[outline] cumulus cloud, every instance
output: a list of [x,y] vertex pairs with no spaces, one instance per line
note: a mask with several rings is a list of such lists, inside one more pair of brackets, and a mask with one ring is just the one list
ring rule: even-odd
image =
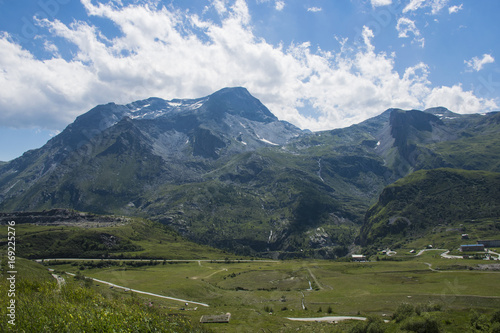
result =
[[[116,37],[105,36],[103,31],[87,22],[77,21],[67,24],[57,20],[37,20],[38,28],[46,30],[46,35],[73,45],[75,50],[70,59],[59,56],[56,46],[47,41],[46,49],[54,51],[52,59],[41,60],[14,42],[7,33],[0,34],[0,97],[1,121],[4,126],[19,127],[37,126],[52,129],[60,129],[79,115],[97,104],[110,102],[125,103],[154,96],[165,98],[194,98],[204,96],[224,87],[243,86],[270,108],[279,118],[312,130],[328,129],[346,126],[376,115],[389,107],[418,108],[436,104],[461,112],[475,112],[494,106],[493,102],[479,98],[459,86],[434,88],[428,79],[429,69],[425,63],[420,63],[408,68],[401,75],[395,69],[395,55],[377,52],[372,42],[375,33],[364,26],[361,45],[349,44],[345,39],[341,51],[313,50],[310,44],[273,45],[255,35],[252,29],[252,19],[245,0],[215,0],[210,3],[221,20],[214,22],[192,13],[150,3],[129,5],[107,4],[95,4],[90,0],[82,0],[88,15],[111,21],[122,32]],[[298,112],[307,106],[312,109],[308,116]]]
[[455,85],[451,87],[438,87],[433,89],[425,99],[425,107],[427,108],[445,105],[449,109],[459,113],[476,113],[484,111],[485,109],[490,110],[498,108],[495,101],[477,97],[470,91],[464,91],[461,85]]
[[275,9],[279,11],[283,10],[285,6],[285,2],[283,1],[276,1],[275,4]]
[[392,0],[371,0],[371,3],[373,7],[385,6],[390,5],[392,4]]
[[450,0],[434,0],[431,4],[431,14],[435,15],[436,14],[440,12],[446,6],[449,1]]
[[398,37],[401,38],[406,38],[410,37],[409,33],[411,33],[414,37],[414,42],[417,42],[422,47],[424,47],[425,40],[421,36],[420,32],[416,26],[414,21],[410,19],[403,17],[402,17],[398,19],[397,23],[396,28],[398,32]]
[[464,62],[470,70],[480,71],[484,66],[485,65],[490,63],[494,63],[495,59],[494,58],[491,54],[483,54],[482,58],[477,57],[473,57],[470,61],[465,60]]
[[419,9],[429,7],[431,8],[431,14],[435,15],[439,13],[447,4],[450,0],[411,0],[405,7],[403,10],[403,13],[406,13],[419,10]]
[[457,13],[459,11],[463,9],[463,4],[458,5],[460,6],[452,6],[448,8],[449,15],[450,14]]

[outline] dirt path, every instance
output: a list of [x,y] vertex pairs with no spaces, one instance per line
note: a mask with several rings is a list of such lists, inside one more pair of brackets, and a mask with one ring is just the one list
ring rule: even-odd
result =
[[431,271],[436,272],[440,272],[437,270],[432,268],[432,264],[430,263],[425,262],[424,264],[426,264],[429,268]]
[[[94,281],[111,286],[111,287],[126,290],[124,291],[129,291],[141,294],[157,297],[172,300],[181,302],[185,303],[194,304],[206,307],[209,307],[209,305],[204,303],[196,302],[177,298],[171,297],[166,296],[153,293],[142,291],[121,286],[109,282],[94,278],[92,278],[93,280]],[[75,276],[75,274],[67,272],[65,273],[72,276]]]
[[449,250],[445,249],[423,249],[419,251],[415,256],[419,256],[428,251],[441,251],[445,252],[448,251],[449,253]]
[[449,255],[450,250],[446,250],[445,252],[441,254],[442,259],[443,258],[450,259],[463,259],[463,256]]
[[64,286],[66,284],[66,280],[61,276],[53,273],[50,274],[56,279],[58,286],[58,290],[60,291],[63,285]]
[[228,269],[226,268],[219,270],[212,273],[204,277],[204,278],[208,278],[218,273],[226,271],[227,273]]
[[310,268],[306,266],[306,268],[308,271],[313,280],[320,290],[324,290],[323,286],[320,284],[316,277],[312,272]]
[[488,251],[489,254],[497,255],[499,257],[495,260],[500,260],[500,254],[496,252],[489,250]]
[[[190,279],[196,280],[200,278],[204,279],[209,278],[214,275],[218,273],[226,271],[227,273],[228,269],[227,268],[223,268],[223,269],[218,270],[208,275],[203,277],[197,276],[190,277],[192,278]],[[211,267],[208,268],[212,269]],[[206,265],[205,267],[207,267]]]

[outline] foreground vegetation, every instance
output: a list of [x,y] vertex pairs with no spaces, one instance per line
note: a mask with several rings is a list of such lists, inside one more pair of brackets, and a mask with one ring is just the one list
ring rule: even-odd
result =
[[22,259],[18,259],[17,264],[16,297],[15,325],[11,325],[7,321],[6,305],[8,288],[6,281],[6,268],[2,265],[0,285],[0,292],[2,296],[2,305],[0,327],[0,331],[5,332],[150,332],[203,332],[203,328],[194,326],[185,316],[176,315],[165,309],[149,306],[143,299],[131,296],[125,297],[114,294],[104,293],[91,288],[91,280],[67,278],[65,284],[59,285],[44,267]]

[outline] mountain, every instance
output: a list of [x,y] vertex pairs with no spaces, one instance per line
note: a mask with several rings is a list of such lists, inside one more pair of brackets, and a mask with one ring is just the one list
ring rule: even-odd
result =
[[0,166],[0,211],[30,211],[54,208],[67,208],[103,214],[117,214],[146,217],[170,226],[192,240],[244,254],[260,255],[285,258],[305,256],[330,257],[345,255],[365,220],[365,212],[375,203],[386,186],[417,170],[447,167],[500,172],[500,113],[477,115],[459,115],[440,107],[423,111],[390,109],[375,117],[347,128],[311,133],[279,120],[244,88],[226,88],[204,98],[167,100],[151,98],[126,105],[108,104],[98,106],[79,117],[62,132],[40,149],[29,151],[19,158]]
[[420,170],[404,178],[385,188],[381,194],[377,203],[368,210],[360,234],[360,242],[364,247],[381,248],[403,244],[419,238],[429,237],[440,229],[448,230],[455,233],[456,241],[460,232],[477,232],[476,225],[486,229],[482,230],[481,237],[489,237],[500,232],[500,173],[480,171],[471,171],[452,169],[434,169],[432,170]]
[[[3,189],[0,199],[5,210],[25,210],[45,208],[59,205],[101,212],[126,205],[135,197],[142,195],[143,191],[166,182],[178,184],[202,179],[202,175],[215,167],[220,159],[226,159],[233,155],[261,147],[285,144],[290,138],[301,134],[301,130],[288,123],[280,121],[263,105],[243,88],[222,89],[206,98],[190,100],[175,100],[169,101],[153,98],[123,106],[112,103],[98,106],[79,117],[62,132],[40,149],[27,152],[1,169],[0,185]],[[116,203],[110,202],[108,197],[112,192]],[[127,197],[126,202],[119,199]],[[89,199],[88,192],[93,194]]]

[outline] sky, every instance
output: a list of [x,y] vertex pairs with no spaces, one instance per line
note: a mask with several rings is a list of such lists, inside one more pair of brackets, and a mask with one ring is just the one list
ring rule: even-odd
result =
[[152,97],[168,99],[204,97],[224,87],[244,86],[278,117],[301,128],[316,131],[345,127],[375,116],[389,108],[420,109],[443,106],[457,113],[478,113],[500,110],[500,20],[500,1],[452,0],[25,0],[0,0],[0,161],[12,160],[28,150],[40,147],[81,115],[97,105],[112,102],[123,104]]

